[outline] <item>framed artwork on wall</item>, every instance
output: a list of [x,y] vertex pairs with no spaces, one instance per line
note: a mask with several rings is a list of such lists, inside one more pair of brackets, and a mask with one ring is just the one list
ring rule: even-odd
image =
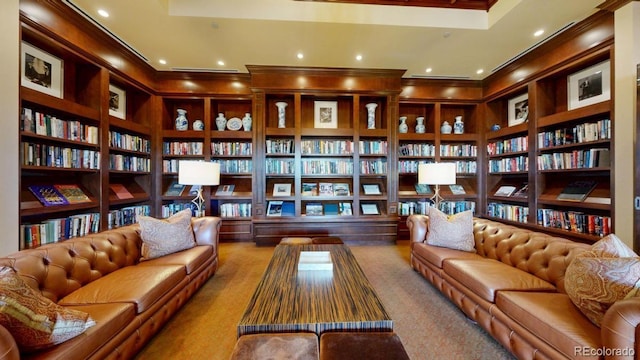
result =
[[528,94],[523,94],[508,101],[508,126],[512,126],[524,123],[528,120]]
[[338,110],[336,101],[314,101],[314,128],[337,128],[338,123],[337,114]]
[[610,99],[610,61],[607,60],[575,73],[568,76],[567,80],[568,102],[568,109],[570,110],[605,101]]
[[63,61],[56,57],[25,42],[21,42],[21,85],[59,98],[63,98]]
[[109,114],[112,116],[117,117],[121,119],[126,119],[126,92],[118,87],[110,83],[109,88]]

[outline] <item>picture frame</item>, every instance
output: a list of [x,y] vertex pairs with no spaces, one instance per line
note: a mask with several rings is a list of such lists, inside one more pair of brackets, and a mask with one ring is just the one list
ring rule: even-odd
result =
[[364,215],[380,215],[379,210],[377,204],[373,203],[368,203],[370,204],[364,203],[366,204],[361,204],[361,208],[363,216]]
[[[228,184],[226,185],[219,185],[216,191],[215,196],[232,196],[235,188],[235,184]],[[198,185],[193,185],[196,186]]]
[[271,201],[268,203],[267,212],[266,216],[270,216],[277,217],[282,216],[283,201]]
[[524,94],[508,100],[508,127],[521,124],[528,121],[528,112],[529,114],[528,105],[528,94]]
[[275,183],[273,189],[273,196],[291,196],[291,183]]
[[336,129],[338,126],[338,107],[336,101],[314,101],[314,127],[319,128]]
[[367,195],[381,195],[382,193],[379,184],[363,184],[362,186],[364,194]]
[[126,91],[112,84],[109,84],[109,115],[125,120],[126,118]]
[[20,66],[21,76],[21,85],[28,88],[39,91],[58,98],[63,98],[63,61],[60,59],[26,42],[21,42],[21,62]]
[[582,70],[572,74],[567,77],[567,86],[568,110],[571,110],[608,100],[612,97],[610,88],[611,82],[611,75],[610,60],[606,60]]

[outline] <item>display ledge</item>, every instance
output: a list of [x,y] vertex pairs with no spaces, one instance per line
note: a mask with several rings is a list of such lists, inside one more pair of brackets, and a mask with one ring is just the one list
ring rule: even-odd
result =
[[487,201],[506,202],[512,203],[516,203],[520,205],[527,205],[528,203],[528,198],[526,197],[515,197],[495,196],[487,196]]
[[528,125],[530,125],[526,122],[521,124],[516,125],[502,128],[496,131],[488,132],[486,136],[487,140],[496,140],[513,137],[516,135],[526,135],[528,131]]
[[586,147],[590,148],[595,147],[599,145],[603,145],[604,146],[609,147],[611,140],[609,139],[600,140],[584,142],[574,143],[561,145],[545,147],[539,148],[537,152],[539,154],[541,153],[554,152],[559,150],[570,149]]
[[60,144],[66,144],[70,146],[75,148],[80,147],[90,149],[94,149],[98,150],[101,145],[92,143],[61,138],[43,135],[36,134],[31,132],[21,131],[20,134],[23,139],[31,139],[36,140],[40,142],[46,142]]
[[239,131],[227,130],[221,131],[215,130],[210,131],[210,137],[213,139],[244,139],[251,140],[254,132],[250,131],[238,130]]
[[151,154],[148,152],[144,152],[135,150],[131,150],[120,148],[114,147],[110,147],[109,150],[110,153],[117,153],[128,154],[137,156],[142,157],[151,157]]
[[151,201],[149,196],[134,196],[133,198],[127,199],[119,199],[114,195],[110,196],[109,205],[112,206],[118,206],[134,204]]
[[602,102],[571,110],[545,116],[538,118],[537,127],[539,129],[555,125],[562,124],[569,121],[576,120],[587,120],[588,118],[606,115],[611,111],[611,100],[607,100]]
[[39,201],[24,201],[20,203],[20,217],[27,217],[68,212],[75,212],[79,210],[95,209],[95,208],[99,207],[99,203],[94,199],[90,202],[66,205],[50,206],[46,206],[42,205]]
[[517,156],[528,155],[528,151],[512,151],[514,152],[510,152],[492,155],[488,155],[488,158],[491,159],[499,159],[512,157]]
[[138,135],[149,136],[151,132],[151,127],[137,123],[133,121],[123,120],[109,115],[109,124],[110,129],[114,128],[119,130],[123,130],[128,132],[132,132],[138,134]]
[[398,136],[398,140],[401,141],[434,141],[435,139],[435,134],[433,133],[399,133]]
[[96,123],[99,122],[100,116],[100,110],[90,107],[65,99],[58,98],[50,95],[45,94],[39,91],[20,86],[20,95],[23,103],[25,102],[33,104],[40,108],[44,107],[55,110],[57,112],[67,114],[76,117],[81,117],[85,119],[91,120]]
[[51,172],[68,172],[79,173],[77,172],[84,173],[97,173],[101,170],[97,169],[73,168],[58,167],[44,166],[22,165],[20,170],[27,171],[33,171],[40,172],[44,171]]

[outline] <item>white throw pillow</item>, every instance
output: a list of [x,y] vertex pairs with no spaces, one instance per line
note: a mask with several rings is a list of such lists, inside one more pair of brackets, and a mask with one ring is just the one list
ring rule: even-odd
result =
[[191,210],[187,209],[177,213],[166,219],[158,219],[146,216],[140,216],[139,221],[141,228],[141,237],[143,242],[141,251],[142,253],[142,260],[147,260],[159,257],[194,247],[196,244],[191,223]]
[[435,246],[443,247],[470,252],[476,252],[473,234],[473,215],[471,211],[465,211],[454,215],[448,216],[432,206],[429,210],[429,217],[428,230],[426,238],[427,244]]

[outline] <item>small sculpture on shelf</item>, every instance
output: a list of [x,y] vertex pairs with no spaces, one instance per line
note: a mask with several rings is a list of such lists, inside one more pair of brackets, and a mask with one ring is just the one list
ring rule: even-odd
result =
[[226,127],[227,123],[227,120],[224,114],[225,113],[220,112],[215,120],[218,131],[224,131]]
[[285,128],[286,126],[286,115],[285,110],[288,105],[286,102],[276,102],[276,104],[275,104],[278,109],[278,128]]
[[452,128],[450,124],[446,121],[444,121],[440,129],[442,135],[443,134],[451,134],[452,130]]
[[453,126],[453,130],[454,134],[463,134],[464,132],[464,124],[462,120],[462,116],[455,116],[455,121]]
[[244,131],[251,131],[252,125],[252,118],[250,113],[245,113],[245,115],[242,119],[242,122]]
[[189,130],[188,129],[188,120],[186,116],[187,111],[183,109],[177,109],[178,116],[177,117],[175,121],[175,126],[176,130],[183,131]]
[[193,130],[198,131],[203,131],[204,129],[204,125],[203,121],[198,119],[199,120],[195,120],[192,125],[193,129]]
[[493,124],[490,129],[492,131],[497,131],[501,129],[501,126],[500,125],[496,123],[497,124]]
[[415,132],[420,134],[425,133],[426,129],[424,123],[424,117],[422,116],[418,116],[416,119],[416,123]]
[[401,116],[400,118],[399,133],[407,133],[408,131],[408,126],[406,123],[407,117],[405,116]]
[[367,129],[375,129],[375,111],[378,105],[375,103],[369,103],[364,106],[367,108]]

